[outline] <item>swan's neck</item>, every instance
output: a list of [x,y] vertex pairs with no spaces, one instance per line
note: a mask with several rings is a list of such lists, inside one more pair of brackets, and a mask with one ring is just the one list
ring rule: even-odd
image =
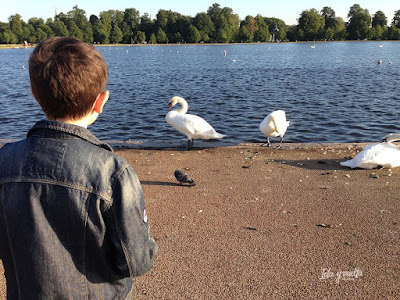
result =
[[182,107],[178,110],[176,111],[180,114],[185,114],[188,110],[188,105],[186,101],[182,99],[178,99],[177,101],[181,106]]
[[398,141],[400,140],[400,133],[395,133],[397,134],[389,134],[386,139],[387,142],[391,142]]

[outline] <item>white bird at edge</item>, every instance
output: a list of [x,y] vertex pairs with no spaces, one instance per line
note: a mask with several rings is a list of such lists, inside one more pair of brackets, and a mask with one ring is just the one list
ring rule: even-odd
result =
[[400,140],[400,134],[391,133],[382,139],[382,143],[369,145],[367,146],[351,160],[340,162],[340,165],[347,167],[354,168],[373,169],[378,167],[387,168],[392,168],[400,166],[400,149],[395,145],[391,143]]
[[264,118],[264,120],[260,123],[259,128],[262,133],[267,137],[267,143],[263,145],[271,146],[271,144],[269,138],[272,137],[280,137],[280,142],[282,145],[283,139],[283,137],[286,132],[290,123],[291,122],[286,120],[286,116],[285,111],[281,110],[278,110],[274,111]]
[[170,99],[169,104],[169,109],[179,103],[182,107],[178,110],[172,110],[168,112],[165,118],[167,123],[173,127],[178,131],[187,136],[188,140],[188,149],[193,145],[193,139],[220,139],[226,136],[217,132],[206,120],[196,115],[188,114],[185,113],[188,111],[188,105],[185,99],[179,96],[175,96]]

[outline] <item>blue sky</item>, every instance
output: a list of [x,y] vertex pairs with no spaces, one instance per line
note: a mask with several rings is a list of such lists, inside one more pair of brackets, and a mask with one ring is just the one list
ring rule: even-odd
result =
[[391,23],[395,11],[400,10],[400,1],[396,0],[332,0],[328,1],[320,0],[232,0],[228,1],[208,0],[175,0],[167,1],[143,0],[139,1],[131,0],[116,0],[112,1],[100,0],[24,0],[17,1],[7,0],[0,0],[0,22],[7,22],[10,15],[19,13],[24,21],[28,21],[30,17],[39,17],[45,20],[50,17],[54,17],[54,11],[66,13],[71,10],[74,5],[78,5],[79,8],[85,10],[88,18],[93,14],[98,15],[101,11],[105,11],[110,9],[121,10],[128,8],[134,8],[138,10],[140,14],[149,13],[154,19],[159,9],[169,10],[194,17],[198,12],[206,12],[209,7],[214,3],[218,3],[222,7],[229,7],[243,19],[248,15],[255,16],[260,13],[263,17],[275,17],[283,20],[289,25],[297,24],[297,20],[302,11],[314,8],[319,11],[325,6],[329,6],[336,12],[336,16],[342,17],[346,21],[350,7],[354,4],[358,4],[363,8],[369,10],[370,14],[374,14],[377,10],[382,10],[388,18],[388,23]]

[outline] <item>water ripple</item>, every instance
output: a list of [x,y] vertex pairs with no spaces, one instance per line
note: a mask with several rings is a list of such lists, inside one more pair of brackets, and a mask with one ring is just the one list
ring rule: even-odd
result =
[[[98,47],[109,67],[109,83],[110,97],[101,116],[91,129],[100,139],[115,140],[136,140],[157,142],[172,141],[186,143],[184,136],[169,126],[164,119],[168,109],[168,99],[175,95],[185,97],[189,104],[189,113],[200,115],[227,137],[218,143],[222,145],[232,145],[244,142],[264,142],[265,138],[257,127],[267,114],[276,109],[284,109],[291,124],[285,136],[285,142],[365,142],[378,141],[389,132],[400,132],[399,112],[400,108],[400,94],[398,88],[400,84],[400,42],[384,42],[384,53],[376,42],[339,42],[335,43],[320,43],[312,50],[308,43],[239,45],[159,46],[129,47]],[[2,60],[0,67],[0,123],[0,139],[21,139],[35,122],[44,116],[40,108],[29,93],[29,76],[26,69],[31,49],[1,49]],[[382,59],[385,63],[378,66],[377,59]],[[223,56],[223,50],[227,50],[227,56]]]

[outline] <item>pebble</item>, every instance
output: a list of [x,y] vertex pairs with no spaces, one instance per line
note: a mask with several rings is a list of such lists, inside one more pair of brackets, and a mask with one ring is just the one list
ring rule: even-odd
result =
[[369,177],[370,178],[379,178],[379,175],[375,174],[376,173],[371,173]]

